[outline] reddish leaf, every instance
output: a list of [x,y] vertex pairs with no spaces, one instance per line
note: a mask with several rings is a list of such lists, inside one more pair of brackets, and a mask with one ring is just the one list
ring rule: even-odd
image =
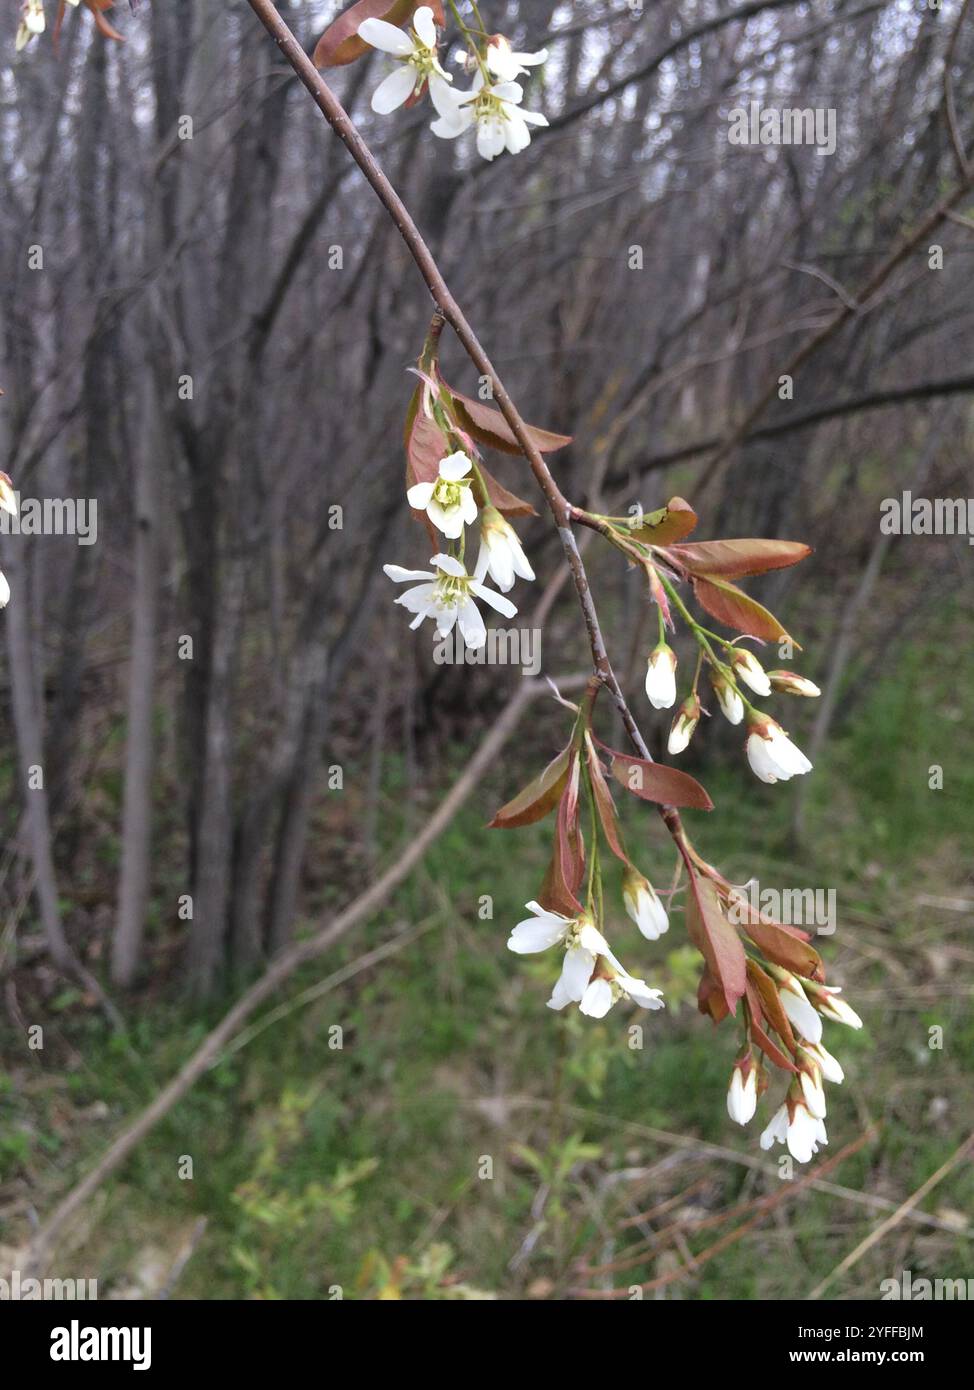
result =
[[737,539],[694,543],[670,546],[670,552],[686,570],[695,575],[716,576],[726,579],[734,579],[791,566],[799,562],[812,552],[810,547],[798,542],[769,539]]
[[742,928],[748,936],[768,959],[795,974],[814,980],[824,980],[824,970],[820,955],[801,934],[780,924],[762,920],[750,913]]
[[586,736],[586,757],[597,813],[609,846],[618,859],[628,865],[630,861],[622,843],[612,796],[604,775],[603,770],[591,738]]
[[703,608],[714,618],[737,631],[770,641],[788,638],[788,634],[775,617],[767,609],[736,586],[720,579],[693,578],[694,593]]
[[747,958],[747,971],[749,982],[749,990],[755,989],[760,1000],[761,1009],[768,1021],[789,1049],[794,1052],[796,1043],[790,1021],[783,1007],[777,987],[764,970],[753,959]]
[[679,497],[673,497],[666,506],[644,516],[639,524],[630,528],[633,538],[646,544],[667,545],[679,541],[693,530],[697,523],[697,515],[686,501]]
[[747,997],[750,1015],[750,1032],[753,1040],[777,1067],[787,1071],[797,1072],[797,1068],[776,1043],[770,1038],[761,1025],[763,1016],[757,994],[750,982],[747,987]]
[[[522,455],[523,449],[500,411],[484,402],[468,397],[449,387],[461,423],[475,439],[487,446],[509,454]],[[533,443],[540,453],[552,452],[564,447],[571,442],[571,437],[555,433],[530,425],[525,426]]]
[[549,814],[556,806],[564,789],[568,776],[570,750],[566,748],[553,759],[540,775],[497,812],[490,824],[489,828],[516,828],[537,822]]
[[551,861],[538,899],[544,907],[567,916],[575,916],[583,910],[576,895],[584,876],[584,845],[577,821],[579,768],[578,757],[573,756],[568,778],[559,803],[556,825],[555,842]]
[[687,930],[691,940],[703,956],[711,974],[718,983],[730,1014],[736,1013],[737,1002],[744,995],[746,987],[746,956],[738,933],[724,915],[715,886],[709,878],[702,877],[687,864],[690,891],[686,907]]
[[701,1014],[709,1015],[715,1024],[719,1024],[727,1017],[729,1012],[724,994],[708,969],[704,969],[699,982],[697,996],[698,1009]]
[[512,493],[497,481],[485,467],[482,462],[478,462],[478,467],[485,484],[491,503],[506,517],[536,516],[537,512],[532,504]]
[[643,799],[659,804],[707,810],[713,810],[713,802],[703,786],[692,777],[675,768],[651,762],[610,749],[599,743],[611,757],[611,771],[623,787]]
[[[368,18],[382,19],[398,27],[404,26],[412,17],[421,0],[357,0],[329,26],[319,40],[313,53],[313,61],[318,68],[347,65],[372,49],[357,34],[358,27]],[[441,0],[422,0],[431,6],[436,24],[441,28],[446,24]]]

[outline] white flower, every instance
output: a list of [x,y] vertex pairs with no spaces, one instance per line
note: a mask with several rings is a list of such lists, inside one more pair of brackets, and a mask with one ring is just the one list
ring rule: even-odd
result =
[[749,764],[758,778],[766,783],[772,784],[780,780],[785,781],[796,775],[802,775],[811,770],[812,765],[806,756],[793,744],[779,724],[771,718],[762,718],[761,722],[750,724],[746,747]]
[[806,1106],[813,1117],[824,1120],[827,1113],[822,1071],[817,1062],[810,1054],[806,1054],[809,1060],[802,1059],[803,1063],[799,1073],[799,1079]]
[[7,474],[0,472],[0,507],[12,515],[17,515],[18,510],[17,497],[12,485],[11,480]]
[[476,520],[478,508],[471,487],[471,479],[467,477],[473,467],[470,458],[462,451],[457,451],[439,461],[437,480],[416,483],[407,490],[409,505],[417,510],[425,511],[431,522],[450,539],[458,539],[465,524],[471,524]]
[[814,1044],[821,1042],[822,1032],[821,1017],[809,999],[798,978],[786,970],[776,967],[773,972],[779,984],[779,995],[782,1006],[787,1016],[802,1038]]
[[5,607],[9,601],[10,597],[10,590],[8,582],[4,574],[0,571],[0,608]]
[[42,0],[24,0],[21,9],[21,16],[15,39],[15,50],[20,52],[32,38],[43,33],[46,27],[46,19]]
[[589,984],[579,1005],[580,1011],[590,1017],[603,1018],[616,1001],[621,998],[627,998],[641,1007],[653,1010],[663,1009],[662,991],[648,987],[643,980],[629,975],[610,954],[609,959],[617,969],[612,979],[600,977]]
[[827,1145],[828,1141],[823,1121],[810,1113],[802,1099],[796,1099],[791,1105],[784,1103],[775,1114],[760,1138],[761,1149],[769,1150],[775,1142],[784,1142],[797,1162],[804,1163],[809,1161],[820,1145]]
[[841,992],[840,988],[823,985],[809,986],[812,999],[817,1009],[826,1017],[857,1030],[863,1028],[863,1022],[859,1015],[843,1000],[837,997]]
[[654,940],[667,931],[669,926],[668,915],[649,881],[636,871],[629,869],[625,874],[623,886],[623,897],[626,911],[631,919],[636,924],[643,936],[650,940]]
[[688,745],[699,721],[701,709],[698,697],[693,693],[682,703],[672,723],[667,744],[667,751],[672,756],[683,752]]
[[556,982],[547,1006],[555,1010],[560,1010],[570,1003],[581,1003],[587,993],[599,955],[608,953],[609,949],[605,939],[592,924],[585,919],[579,919],[578,923],[572,924],[564,959],[561,974]]
[[560,943],[566,946],[562,970],[547,1006],[559,1011],[571,1002],[580,1003],[591,980],[599,955],[609,953],[608,943],[587,917],[571,918],[544,908],[538,902],[529,902],[526,906],[535,915],[515,925],[507,942],[508,948],[518,954],[538,953]]
[[395,601],[416,615],[410,627],[415,630],[426,617],[434,618],[441,637],[445,636],[458,624],[467,648],[478,649],[486,644],[486,629],[483,619],[474,601],[474,595],[508,618],[515,616],[517,609],[510,601],[488,588],[475,577],[469,576],[460,562],[451,556],[440,554],[430,560],[436,572],[408,570],[393,564],[382,567],[388,577],[398,583],[414,580],[427,581],[405,591]]
[[807,1043],[804,1048],[818,1064],[825,1079],[835,1084],[841,1084],[844,1080],[844,1072],[838,1061],[821,1043],[815,1044]]
[[785,670],[776,670],[766,673],[772,689],[780,693],[784,693],[811,698],[819,697],[821,692],[818,686],[808,679],[795,673]]
[[729,722],[735,725],[743,721],[744,714],[744,708],[742,699],[734,686],[718,673],[714,673],[712,677],[713,688],[723,713]]
[[757,1072],[753,1064],[748,1066],[746,1076],[742,1065],[735,1064],[732,1073],[727,1095],[727,1107],[730,1118],[742,1126],[747,1124],[755,1115],[757,1104]]
[[548,56],[546,49],[531,53],[513,51],[510,42],[503,36],[498,34],[491,37],[488,44],[486,58],[488,68],[493,76],[503,82],[514,81],[517,77],[528,74],[528,69],[544,62]]
[[520,110],[523,93],[514,81],[485,86],[482,72],[478,69],[468,93],[450,93],[447,108],[431,126],[432,132],[439,137],[453,139],[475,126],[477,149],[481,156],[489,161],[506,149],[513,154],[525,149],[530,142],[530,125],[547,126],[545,115]]
[[488,572],[500,590],[506,592],[512,589],[516,575],[528,581],[535,579],[535,574],[523,551],[517,534],[499,511],[493,505],[483,508],[480,515],[481,535],[481,546],[476,569],[477,578],[483,578]]
[[415,12],[411,36],[386,21],[375,18],[366,19],[358,28],[357,34],[364,42],[400,60],[401,65],[383,80],[372,96],[372,109],[379,114],[388,114],[400,107],[413,96],[419,96],[427,83],[433,105],[440,115],[449,115],[453,110],[452,77],[442,69],[437,57],[436,32],[432,8],[422,5]]
[[654,709],[671,708],[676,701],[676,689],[675,674],[677,659],[672,649],[664,642],[660,642],[653,650],[648,659],[645,686],[647,696]]
[[732,659],[738,675],[756,694],[765,698],[771,694],[771,682],[763,668],[750,650],[742,648],[734,648],[731,653]]

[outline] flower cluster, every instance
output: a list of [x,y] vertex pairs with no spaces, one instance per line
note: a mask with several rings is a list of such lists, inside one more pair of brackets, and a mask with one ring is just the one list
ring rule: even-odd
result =
[[427,91],[438,117],[429,126],[434,135],[450,140],[474,129],[478,153],[489,161],[504,151],[517,154],[531,142],[530,127],[549,124],[543,114],[522,109],[523,91],[517,80],[548,57],[545,49],[534,53],[515,52],[504,35],[492,35],[484,41],[464,26],[463,33],[468,49],[462,61],[474,72],[470,90],[459,91],[439,61],[436,24],[432,8],[423,5],[415,11],[409,33],[381,19],[368,18],[357,28],[360,40],[396,59],[398,65],[380,84],[372,96],[372,109],[379,114],[388,114],[406,104],[416,103]]
[[654,709],[672,709],[677,699],[677,655],[666,639],[666,629],[674,627],[674,611],[684,620],[698,646],[698,657],[690,691],[678,708],[669,731],[667,750],[673,757],[686,750],[704,711],[697,691],[702,667],[707,666],[713,695],[726,720],[735,725],[747,720],[746,755],[753,773],[766,784],[784,781],[811,771],[812,765],[778,722],[755,707],[744,689],[763,699],[775,692],[807,697],[819,696],[819,688],[806,678],[786,670],[766,671],[752,651],[740,645],[742,637],[729,639],[711,631],[692,616],[675,587],[682,579],[691,582],[697,602],[718,620],[759,641],[792,641],[774,616],[729,580],[794,564],[808,554],[808,547],[789,541],[735,540],[679,544],[696,523],[696,515],[682,499],[676,498],[657,513],[635,519],[596,516],[592,518],[607,536],[646,571],[650,594],[658,609],[659,639],[647,658],[645,693]]
[[564,957],[561,971],[547,1006],[559,1011],[571,1003],[577,1003],[581,1013],[594,1018],[603,1018],[618,999],[628,999],[642,1007],[653,1010],[663,1008],[661,990],[649,988],[643,980],[630,975],[612,952],[605,938],[588,915],[583,913],[573,919],[544,908],[538,902],[529,902],[526,906],[535,915],[515,925],[507,943],[510,950],[518,954],[538,953],[556,945],[564,947]]
[[[435,338],[426,344],[418,372],[422,383],[414,398],[413,423],[407,438],[407,468],[412,481],[405,492],[410,507],[424,517],[432,536],[444,536],[450,547],[449,553],[438,553],[429,560],[434,570],[412,570],[385,564],[384,573],[396,583],[420,581],[395,600],[416,616],[410,626],[417,628],[426,618],[432,618],[442,637],[458,626],[466,646],[474,650],[485,646],[487,630],[475,600],[479,599],[507,619],[516,616],[516,606],[504,596],[519,578],[530,581],[536,577],[513,527],[490,498],[497,486],[482,464],[473,434],[460,417],[462,398],[441,379],[436,362]],[[473,573],[468,572],[465,556],[466,528],[477,525],[479,533],[479,553]],[[502,593],[497,593],[484,582],[489,577]]]

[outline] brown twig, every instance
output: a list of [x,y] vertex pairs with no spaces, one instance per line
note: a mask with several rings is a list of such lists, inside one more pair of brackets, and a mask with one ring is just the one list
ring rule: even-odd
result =
[[[438,313],[448,322],[478,373],[491,381],[495,403],[514,434],[548,506],[559,535],[584,620],[595,673],[610,694],[629,737],[641,757],[651,761],[651,756],[625,698],[609,659],[585,569],[571,526],[573,509],[557,485],[511,397],[451,291],[412,216],[379,165],[369,147],[280,14],[273,0],[249,0],[252,9],[271,35],[335,133],[341,139],[395,225],[425,281]],[[659,807],[660,813],[674,840],[683,834],[679,814],[674,807]]]

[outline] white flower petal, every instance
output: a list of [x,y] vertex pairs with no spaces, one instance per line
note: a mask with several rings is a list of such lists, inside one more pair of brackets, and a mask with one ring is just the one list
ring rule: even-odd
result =
[[431,557],[430,564],[447,575],[457,578],[464,577],[465,571],[463,564],[454,557],[446,554],[441,553]]
[[411,66],[405,65],[397,68],[380,83],[373,94],[371,101],[372,110],[380,115],[389,114],[404,104],[412,94],[415,84],[415,74]]
[[601,1018],[607,1014],[613,1003],[613,994],[611,986],[607,980],[601,978],[591,982],[588,986],[579,1005],[580,1011],[590,1017]]
[[383,566],[384,573],[395,582],[404,582],[425,579],[431,580],[435,579],[435,575],[429,571],[407,569],[395,565],[387,564]]
[[506,617],[511,618],[517,615],[517,608],[512,602],[475,580],[471,585],[472,592],[494,609]]
[[429,503],[435,487],[435,482],[419,482],[410,487],[407,491],[407,499],[411,507],[417,510],[425,510]]
[[413,43],[404,32],[386,21],[375,18],[368,18],[359,25],[357,32],[359,37],[372,47],[401,58],[409,56],[413,50]]
[[470,458],[463,451],[457,451],[440,460],[438,467],[440,477],[448,481],[455,482],[463,478],[471,471],[472,465]]
[[434,22],[432,9],[427,6],[420,6],[415,12],[413,20],[413,26],[418,37],[427,48],[433,48],[436,44],[436,27]]

